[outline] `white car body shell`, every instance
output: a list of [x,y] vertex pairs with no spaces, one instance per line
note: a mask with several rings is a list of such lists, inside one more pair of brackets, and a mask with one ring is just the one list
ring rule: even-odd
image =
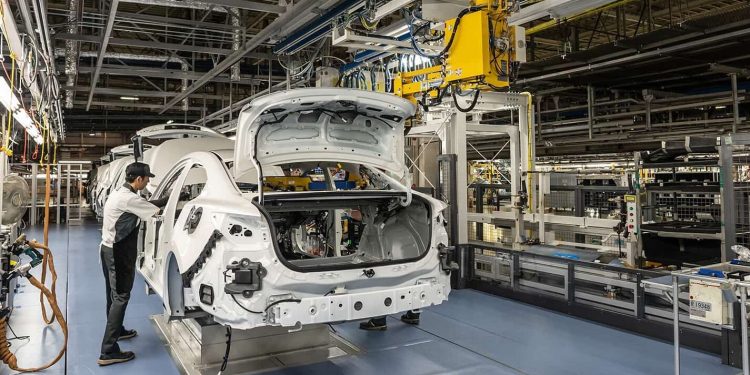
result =
[[[158,164],[158,169],[166,171],[189,152],[202,150],[211,151],[221,151],[225,154],[234,149],[234,142],[212,129],[199,126],[183,124],[161,124],[141,129],[137,134],[150,139],[168,139],[158,146],[144,144],[143,162],[150,164]],[[93,207],[97,216],[101,217],[104,204],[112,191],[125,182],[125,169],[127,165],[135,161],[133,157],[133,144],[125,144],[114,148],[109,152],[119,158],[108,164],[101,166],[105,170],[100,170],[97,175],[96,188],[94,192]],[[152,192],[161,180],[161,175],[155,173],[155,177],[151,180],[146,188],[147,192]]]
[[206,151],[221,152],[222,156],[226,156],[233,151],[235,142],[223,136],[219,137],[170,139],[144,153],[143,162],[148,164],[152,172],[155,176],[151,178],[146,188],[149,193],[153,193],[164,178],[166,173],[182,158],[190,152],[201,151]]
[[[427,307],[445,302],[450,291],[450,271],[444,269],[439,249],[449,244],[441,211],[447,206],[442,202],[411,190],[388,176],[392,190],[364,190],[347,192],[366,199],[384,194],[407,195],[424,201],[429,209],[429,246],[420,257],[386,264],[366,265],[321,271],[293,269],[279,256],[274,239],[275,230],[266,211],[258,203],[258,193],[240,191],[233,176],[247,176],[255,173],[255,165],[261,165],[264,170],[276,168],[271,164],[315,160],[340,160],[344,156],[357,159],[357,163],[366,164],[403,176],[406,171],[403,161],[403,120],[413,114],[414,108],[405,100],[384,94],[345,89],[303,89],[272,95],[256,102],[241,113],[233,171],[227,168],[224,160],[215,153],[195,152],[188,155],[166,174],[154,195],[158,197],[171,188],[169,202],[161,215],[145,223],[138,268],[151,288],[161,297],[169,314],[174,317],[185,316],[187,310],[197,308],[213,316],[215,321],[241,330],[263,326],[298,327],[302,325],[363,319]],[[312,124],[304,124],[299,143],[290,138],[284,142],[259,145],[259,151],[273,153],[273,157],[251,161],[258,127],[253,125],[268,107],[296,108],[288,103],[302,103],[317,97],[317,104],[330,100],[360,104],[369,113],[382,113],[399,119],[374,131],[358,121],[349,131],[354,137],[338,136],[327,147],[323,140],[337,127],[324,120],[317,132]],[[227,265],[244,259],[259,263],[267,270],[260,289],[249,298],[237,298],[225,292]],[[199,195],[188,202],[179,202],[180,187],[192,184],[194,166],[200,166],[205,174],[197,177],[205,183]],[[281,121],[278,129],[269,128],[260,135],[286,134],[295,125]],[[232,234],[228,229],[236,225],[252,232],[250,236]],[[192,232],[188,227],[198,207],[203,214]],[[204,302],[198,293],[211,287],[212,304]],[[327,199],[336,199],[337,191],[326,191]],[[305,153],[297,149],[303,144],[309,145]],[[367,276],[363,269],[371,270],[373,276]],[[295,302],[283,302],[291,297]],[[174,178],[174,183],[164,183]]]
[[95,197],[96,205],[95,209],[97,216],[101,217],[103,212],[103,208],[106,201],[113,188],[113,186],[118,177],[127,165],[135,161],[130,157],[122,157],[124,158],[117,159],[107,165],[108,167],[105,172],[101,177],[97,186],[97,191]]

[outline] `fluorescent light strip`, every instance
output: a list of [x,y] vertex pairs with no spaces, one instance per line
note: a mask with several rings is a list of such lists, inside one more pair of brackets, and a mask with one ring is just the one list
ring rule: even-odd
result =
[[0,78],[0,101],[7,110],[12,113],[15,120],[24,127],[29,136],[38,144],[42,144],[43,140],[42,136],[29,115],[22,107],[19,100],[13,93],[5,78]]

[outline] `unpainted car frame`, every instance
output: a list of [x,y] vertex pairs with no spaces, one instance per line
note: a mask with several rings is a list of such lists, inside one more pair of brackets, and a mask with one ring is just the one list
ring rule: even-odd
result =
[[[403,122],[415,113],[412,103],[392,95],[347,89],[298,89],[270,95],[256,100],[241,111],[232,163],[213,152],[194,152],[182,159],[168,172],[153,169],[156,174],[165,173],[161,183],[154,191],[154,198],[170,197],[168,203],[161,214],[144,223],[137,267],[151,289],[162,298],[168,314],[173,318],[209,314],[217,322],[238,329],[249,329],[262,326],[298,327],[302,325],[364,319],[437,305],[446,300],[450,291],[449,244],[442,212],[446,207],[443,202],[410,189],[403,154]],[[297,210],[339,210],[351,201],[363,208],[363,222],[367,221],[359,247],[353,255],[313,259],[289,260],[281,253],[275,220],[285,212]],[[369,178],[387,188],[353,191],[264,192],[256,183],[264,180],[264,171],[280,170],[279,165],[312,160],[325,163],[343,160],[361,165]],[[180,200],[181,192],[200,186],[197,196],[186,202]],[[256,190],[241,190],[239,186],[252,186],[254,181]]]

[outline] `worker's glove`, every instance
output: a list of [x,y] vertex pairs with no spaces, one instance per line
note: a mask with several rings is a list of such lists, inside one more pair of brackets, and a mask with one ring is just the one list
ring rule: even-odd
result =
[[190,193],[188,192],[181,192],[179,196],[179,201],[188,201],[190,198]]

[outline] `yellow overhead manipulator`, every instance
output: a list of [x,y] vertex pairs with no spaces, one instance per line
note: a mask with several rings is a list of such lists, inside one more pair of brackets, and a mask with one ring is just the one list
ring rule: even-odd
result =
[[394,80],[394,94],[420,103],[425,107],[434,99],[440,100],[450,87],[454,100],[456,95],[468,95],[464,92],[473,91],[474,98],[470,108],[462,108],[455,104],[459,110],[470,111],[476,102],[480,91],[497,91],[508,87],[517,74],[519,63],[525,61],[525,33],[523,28],[507,25],[511,11],[506,0],[473,0],[469,7],[461,11],[457,17],[446,21],[442,34],[443,48],[436,54],[429,54],[423,51],[418,42],[420,37],[427,41],[434,40],[437,31],[430,29],[430,22],[415,26],[413,18],[410,27],[413,48],[420,56],[440,60],[439,64],[431,67],[397,74]]

